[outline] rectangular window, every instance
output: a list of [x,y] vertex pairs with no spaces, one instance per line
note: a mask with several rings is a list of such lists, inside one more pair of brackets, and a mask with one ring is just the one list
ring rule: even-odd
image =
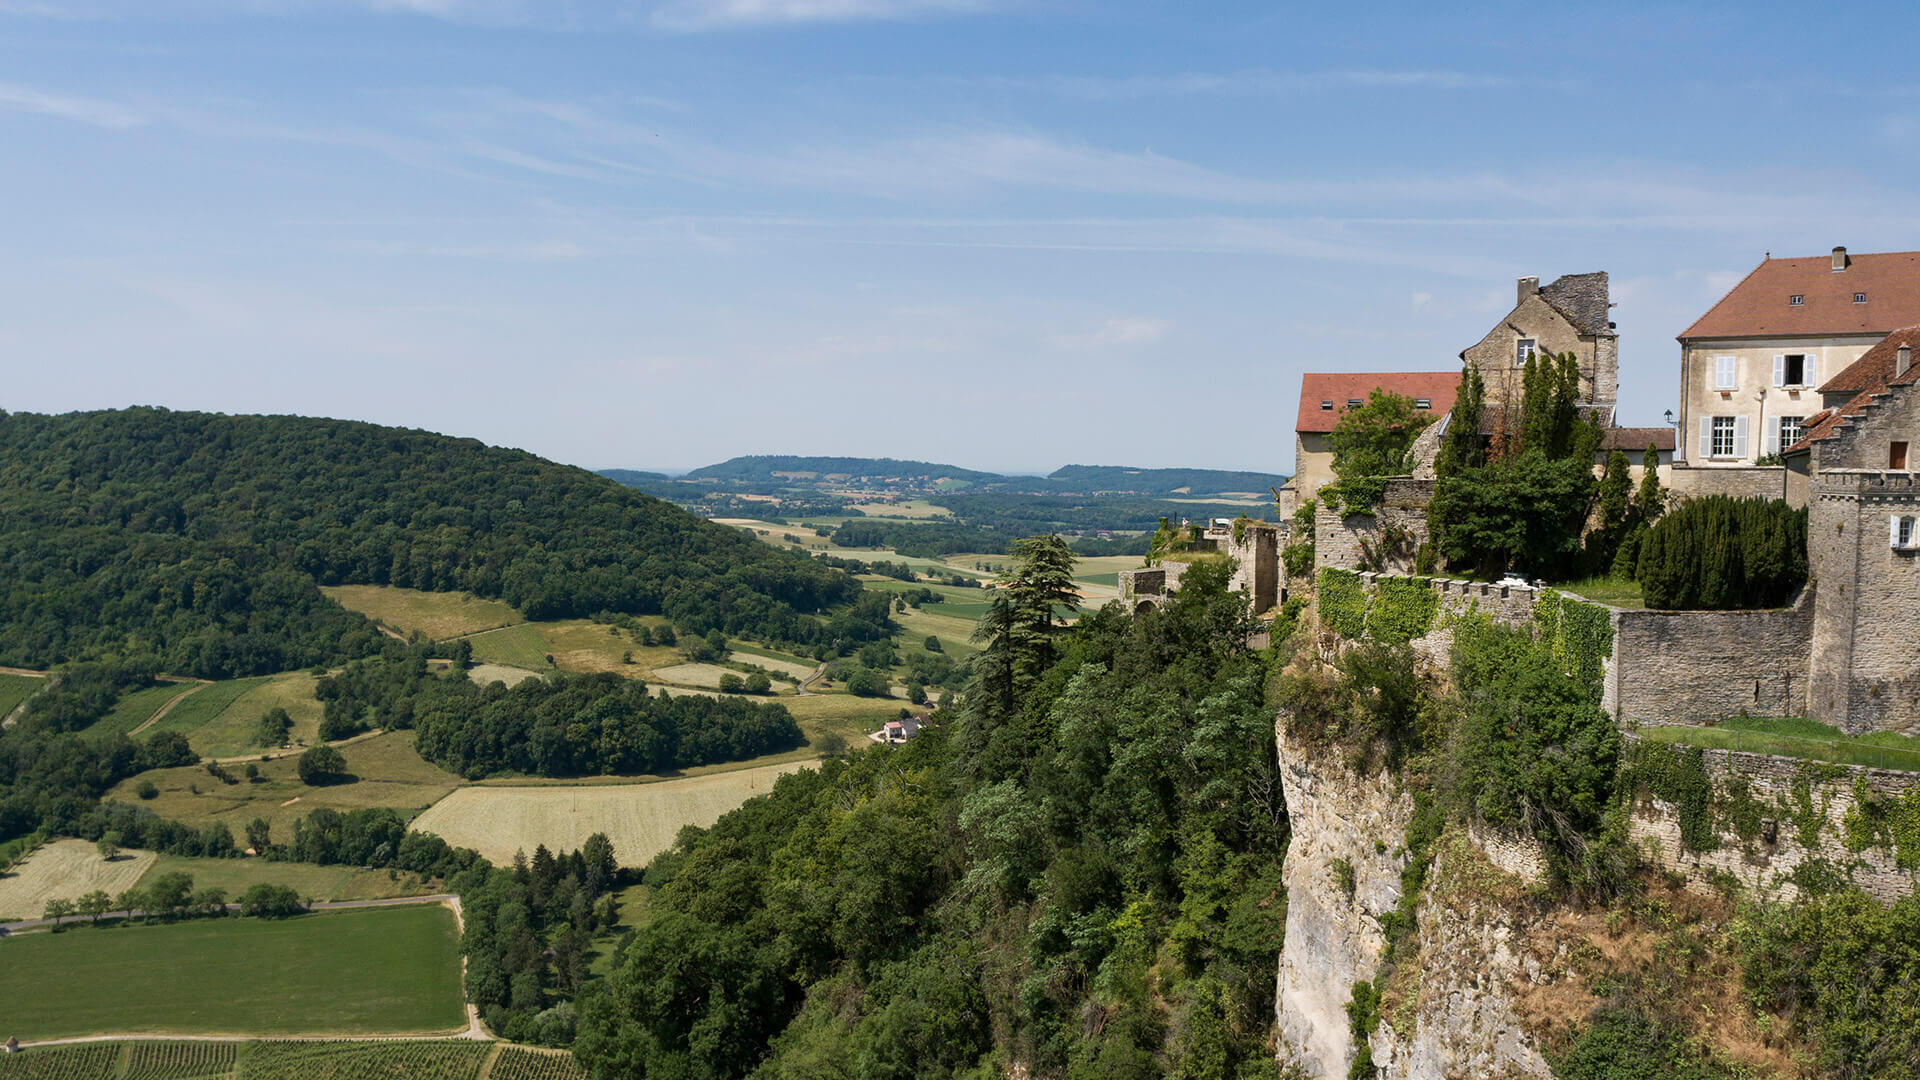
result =
[[1346,404],[1346,408],[1359,408],[1363,403],[1361,399],[1347,399]]
[[1907,469],[1908,446],[1907,441],[1894,441],[1890,443],[1888,469],[1903,471]]
[[1715,361],[1715,390],[1731,390],[1737,388],[1737,358],[1732,356],[1718,356]]
[[1334,407],[1334,402],[1331,400],[1323,400],[1320,404],[1320,408],[1324,411],[1331,411]]
[[1536,339],[1528,338],[1521,338],[1516,341],[1515,367],[1522,367],[1536,355]]
[[1903,547],[1908,547],[1913,545],[1914,519],[1910,517],[1902,517],[1897,519],[1896,532],[1896,546]]
[[1790,306],[1804,306],[1804,294],[1794,294],[1789,297],[1789,302]]
[[1711,419],[1711,438],[1710,455],[1714,457],[1732,457],[1735,451],[1735,417],[1727,416],[1716,416]]
[[1779,452],[1789,448],[1799,441],[1805,435],[1804,417],[1780,417],[1779,422]]
[[1784,356],[1783,373],[1783,386],[1802,386],[1807,384],[1807,357],[1803,354],[1789,354]]
[[1416,408],[1422,410],[1430,410],[1432,406],[1431,398],[1415,398],[1414,403]]
[[1867,302],[1867,295],[1863,292],[1857,292],[1853,294],[1853,303],[1858,304],[1863,304]]

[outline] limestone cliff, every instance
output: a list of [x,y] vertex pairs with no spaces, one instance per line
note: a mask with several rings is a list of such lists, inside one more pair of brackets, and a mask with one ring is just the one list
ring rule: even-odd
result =
[[[1406,829],[1414,814],[1414,801],[1387,772],[1358,773],[1337,756],[1290,743],[1281,725],[1279,755],[1292,832],[1285,870],[1289,904],[1277,988],[1277,1041],[1281,1065],[1309,1078],[1346,1078],[1355,1050],[1346,1009],[1354,983],[1379,979],[1387,942],[1381,921],[1400,903]],[[1415,936],[1400,946],[1400,959],[1381,987],[1385,997],[1369,1044],[1380,1078],[1436,1080],[1451,1077],[1550,1077],[1547,1063],[1523,1032],[1511,996],[1513,987],[1550,978],[1526,947],[1525,929],[1499,895],[1522,887],[1487,861],[1463,836],[1443,841],[1418,908]],[[1471,888],[1463,888],[1465,874],[1482,878]]]

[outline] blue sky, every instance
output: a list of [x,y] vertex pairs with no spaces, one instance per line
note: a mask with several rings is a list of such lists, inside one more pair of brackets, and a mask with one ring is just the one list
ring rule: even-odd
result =
[[1622,423],[1655,424],[1677,394],[1675,335],[1769,250],[1779,255],[1920,248],[1920,71],[1910,5],[1208,5],[971,0],[0,0],[0,408],[51,411],[130,405],[355,417],[476,437],[584,465],[685,468],[748,452],[892,455],[1027,472],[1073,462],[1288,469],[1301,371],[1445,369],[1510,306],[1515,276],[1610,270],[1622,343]]

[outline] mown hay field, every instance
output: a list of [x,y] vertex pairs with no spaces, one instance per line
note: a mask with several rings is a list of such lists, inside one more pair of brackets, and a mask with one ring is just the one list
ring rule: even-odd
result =
[[523,622],[521,614],[506,602],[479,598],[464,592],[431,592],[391,586],[345,585],[323,587],[322,592],[349,610],[358,612],[406,637],[417,631],[432,641],[444,640]]
[[541,843],[556,851],[574,850],[596,831],[606,833],[622,866],[641,866],[670,845],[683,825],[708,826],[752,796],[769,793],[778,777],[808,765],[808,761],[789,761],[770,765],[640,784],[553,786],[469,786],[455,791],[412,822],[413,830],[437,834],[451,844],[473,848],[498,865],[509,865],[517,851],[531,854]]
[[[245,826],[257,816],[270,822],[276,842],[291,840],[294,820],[321,806],[342,811],[371,806],[391,807],[408,815],[428,807],[462,782],[457,776],[423,760],[413,749],[414,731],[396,731],[338,745],[354,781],[315,787],[302,783],[297,777],[297,754],[257,763],[262,782],[254,783],[245,780],[243,762],[224,767],[238,782],[226,785],[198,765],[154,770],[126,779],[108,792],[107,798],[151,809],[159,815],[199,826],[216,820],[226,823],[236,838],[243,837]],[[160,791],[153,800],[141,800],[136,791],[143,781],[152,781]]]
[[226,918],[24,935],[0,945],[0,993],[7,1029],[24,1041],[96,1034],[271,1034],[320,1033],[361,1034],[448,1031],[466,1024],[459,974],[459,944],[452,913],[437,903],[310,914],[286,920]]
[[[4,874],[0,874],[0,919],[39,919],[47,902],[53,899],[75,900],[96,889],[115,895],[135,885],[156,859],[151,852],[127,851],[110,862],[101,858],[92,843],[77,839],[61,839],[50,842]],[[0,955],[0,967],[6,960]]]

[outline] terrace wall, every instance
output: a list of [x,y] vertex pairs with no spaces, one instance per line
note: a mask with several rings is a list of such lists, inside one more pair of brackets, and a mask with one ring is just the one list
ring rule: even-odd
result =
[[1613,609],[1613,650],[1607,697],[1617,720],[1653,724],[1708,724],[1742,713],[1760,716],[1804,716],[1807,708],[1809,655],[1813,633],[1813,605],[1809,589],[1803,591],[1792,608],[1769,611],[1672,611]]

